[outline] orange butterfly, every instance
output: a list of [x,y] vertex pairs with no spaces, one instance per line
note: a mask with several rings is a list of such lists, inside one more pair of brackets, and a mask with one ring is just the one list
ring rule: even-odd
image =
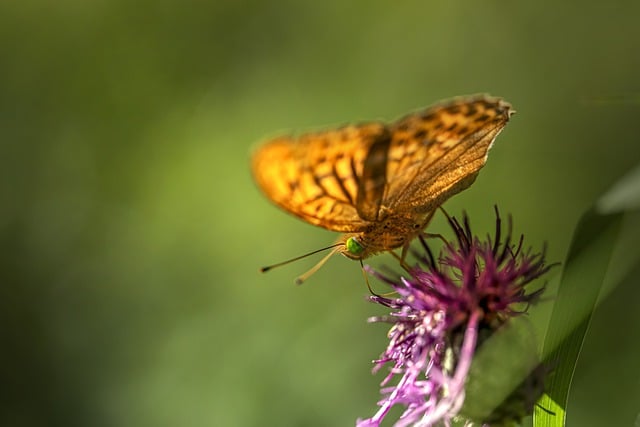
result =
[[484,164],[493,142],[514,112],[510,104],[501,99],[487,96],[471,96],[441,102],[389,124],[374,122],[346,126],[336,129],[271,140],[258,148],[252,157],[252,171],[257,184],[273,203],[310,223],[331,230],[346,233],[340,238],[333,251],[306,275],[310,275],[334,253],[339,252],[352,259],[360,260],[377,253],[402,248],[402,261],[412,239],[421,234],[438,207],[450,197],[471,185]]

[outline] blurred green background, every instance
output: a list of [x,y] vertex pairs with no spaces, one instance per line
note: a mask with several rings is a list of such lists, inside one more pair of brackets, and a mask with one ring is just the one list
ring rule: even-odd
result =
[[[369,362],[384,349],[386,326],[365,324],[366,317],[383,311],[364,300],[367,293],[358,264],[338,256],[300,288],[292,280],[316,261],[312,258],[262,276],[257,268],[324,246],[337,236],[303,223],[272,206],[252,184],[248,162],[251,146],[278,133],[373,119],[390,120],[440,99],[483,91],[506,98],[518,112],[495,144],[487,165],[474,186],[445,204],[451,214],[467,209],[478,234],[491,230],[494,204],[514,216],[516,229],[537,249],[547,240],[550,260],[563,260],[577,219],[599,194],[640,160],[640,25],[640,2],[483,2],[275,1],[67,1],[5,1],[0,4],[0,181],[1,279],[0,424],[10,426],[163,426],[352,425],[356,418],[374,414],[381,374],[372,377]],[[580,376],[584,397],[571,408],[578,420],[592,420],[601,410],[589,400],[593,368]],[[615,343],[593,349],[592,368]],[[442,218],[437,218],[431,230],[447,233]],[[370,261],[376,266],[390,261],[383,256]],[[610,310],[620,313],[625,297]],[[611,328],[600,332],[612,340]]]

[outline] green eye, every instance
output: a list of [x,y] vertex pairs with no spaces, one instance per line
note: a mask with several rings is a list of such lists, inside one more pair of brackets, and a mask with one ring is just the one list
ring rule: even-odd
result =
[[359,255],[364,252],[364,248],[354,237],[350,237],[346,240],[345,244],[348,252],[353,255]]

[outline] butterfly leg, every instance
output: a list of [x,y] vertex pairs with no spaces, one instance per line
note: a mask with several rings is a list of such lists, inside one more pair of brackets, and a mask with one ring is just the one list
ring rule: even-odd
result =
[[440,239],[443,243],[447,244],[448,243],[444,236],[438,233],[421,233],[421,236],[428,239],[429,238],[435,238]]
[[[447,244],[448,243],[444,236],[438,233],[430,233],[424,232],[424,230],[434,216],[436,211],[434,210],[427,215],[423,224],[422,230],[419,235],[425,238],[435,238],[440,239],[443,243]],[[447,218],[450,221],[450,217],[441,205],[439,208]]]
[[396,254],[394,251],[389,251],[392,255],[392,256],[398,260],[402,268],[409,272],[411,271],[411,267],[407,264],[406,260],[406,256],[408,252],[408,250],[410,246],[409,244],[405,244],[402,249],[401,255]]

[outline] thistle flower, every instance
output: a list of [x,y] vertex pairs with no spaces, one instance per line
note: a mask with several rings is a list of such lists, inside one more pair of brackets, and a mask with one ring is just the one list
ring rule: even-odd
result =
[[[468,218],[465,214],[461,224],[456,218],[448,218],[456,239],[445,244],[437,260],[423,237],[419,238],[423,250],[412,252],[418,261],[414,267],[405,266],[408,277],[393,278],[375,271],[367,266],[367,271],[389,284],[398,296],[393,298],[377,295],[369,296],[371,301],[393,309],[388,316],[370,318],[369,322],[387,322],[393,325],[388,334],[389,344],[379,359],[374,361],[374,372],[391,363],[390,372],[381,383],[383,399],[377,404],[381,407],[374,416],[357,422],[358,427],[378,426],[392,408],[398,405],[406,408],[395,425],[400,427],[409,425],[430,426],[437,424],[447,425],[459,412],[465,400],[465,384],[475,352],[481,342],[513,317],[526,312],[529,306],[540,298],[543,288],[528,293],[525,286],[548,271],[551,266],[545,266],[545,254],[523,250],[523,237],[514,245],[512,238],[510,221],[506,235],[502,236],[502,223],[496,208],[496,227],[494,236],[482,240],[472,234]],[[397,384],[389,385],[396,378]]]

